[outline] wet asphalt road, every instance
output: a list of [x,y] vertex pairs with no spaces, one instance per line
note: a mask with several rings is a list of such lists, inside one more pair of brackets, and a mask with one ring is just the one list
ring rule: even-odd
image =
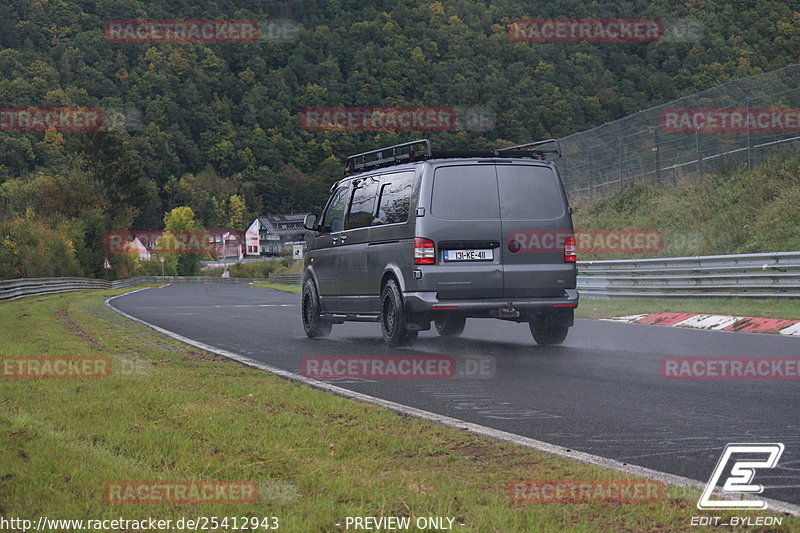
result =
[[[765,485],[763,496],[800,505],[800,381],[704,381],[668,380],[661,378],[660,363],[663,358],[678,356],[757,356],[800,357],[800,337],[694,330],[578,319],[564,346],[545,347],[534,344],[527,326],[495,320],[469,319],[462,338],[442,339],[434,330],[421,333],[416,345],[391,350],[383,344],[378,323],[350,323],[334,326],[330,339],[307,339],[302,328],[298,295],[237,284],[181,285],[145,290],[114,299],[111,304],[122,311],[173,332],[292,372],[299,372],[303,356],[333,356],[443,355],[455,358],[458,368],[471,368],[477,375],[455,379],[330,380],[339,386],[395,402],[585,452],[706,482],[728,442],[782,442],[786,448],[777,469],[759,470],[755,482]],[[488,377],[467,362],[489,356],[495,375]]]

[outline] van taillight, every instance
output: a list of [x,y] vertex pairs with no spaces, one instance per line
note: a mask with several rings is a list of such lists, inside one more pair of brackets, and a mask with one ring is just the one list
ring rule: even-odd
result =
[[414,241],[414,264],[420,265],[421,264],[435,264],[435,246],[434,242],[428,239],[416,237]]
[[576,249],[576,243],[574,237],[566,237],[564,244],[564,262],[577,262]]

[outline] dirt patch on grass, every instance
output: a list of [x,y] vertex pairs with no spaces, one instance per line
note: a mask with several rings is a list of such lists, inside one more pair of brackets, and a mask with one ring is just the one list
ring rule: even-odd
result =
[[26,442],[33,439],[33,435],[29,430],[23,429],[18,429],[14,430],[7,430],[4,432],[9,440],[17,442]]
[[56,313],[56,317],[63,322],[66,327],[76,335],[82,339],[96,346],[100,346],[100,344],[90,333],[85,330],[71,318],[67,310],[60,310]]
[[463,446],[461,447],[457,447],[453,449],[453,453],[466,457],[473,458],[482,458],[493,454],[491,450],[487,447],[483,446]]
[[222,363],[228,360],[210,353],[197,350],[190,349],[188,350],[184,350],[183,353],[186,357],[194,361],[211,361],[215,362]]

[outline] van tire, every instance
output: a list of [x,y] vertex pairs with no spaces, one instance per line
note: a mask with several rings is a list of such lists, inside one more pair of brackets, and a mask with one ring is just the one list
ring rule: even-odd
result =
[[381,292],[381,307],[380,322],[384,340],[388,346],[393,347],[411,343],[415,341],[419,332],[415,330],[411,331],[406,328],[406,319],[402,296],[395,280],[389,279]]
[[303,324],[306,335],[310,338],[324,338],[330,335],[332,328],[332,323],[321,319],[321,305],[314,281],[308,278],[304,284],[302,294],[302,316]]
[[447,337],[456,337],[461,335],[465,327],[466,317],[459,315],[445,315],[434,320],[435,327],[440,336]]
[[529,324],[532,335],[537,344],[542,345],[558,345],[564,342],[568,334],[570,328],[567,326],[541,325],[536,325],[532,322]]

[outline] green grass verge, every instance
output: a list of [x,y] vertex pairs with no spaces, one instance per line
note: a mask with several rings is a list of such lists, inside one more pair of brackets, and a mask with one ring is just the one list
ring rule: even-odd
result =
[[260,281],[256,282],[252,282],[251,285],[257,287],[263,287],[288,292],[300,294],[301,290],[301,286],[299,284],[295,284],[277,283],[269,281]]
[[[800,250],[800,233],[797,229],[800,218],[800,157],[796,150],[778,154],[753,170],[741,170],[706,175],[704,180],[683,179],[676,183],[635,183],[609,196],[590,203],[586,201],[576,202],[573,219],[576,229],[633,229],[662,231],[665,246],[658,254],[639,254],[638,257],[728,254]],[[596,259],[626,259],[636,255],[592,254],[579,252],[579,260]]]
[[667,312],[680,312],[708,314],[786,319],[800,319],[800,307],[797,302],[789,299],[783,300],[756,300],[744,298],[709,298],[687,299],[641,298],[592,298],[582,296],[576,314],[577,318],[609,318],[628,315]]
[[[106,379],[2,380],[0,396],[0,516],[94,519],[114,518],[224,516],[279,516],[282,532],[340,531],[334,524],[349,516],[450,516],[467,525],[458,531],[697,531],[689,526],[698,492],[669,486],[664,500],[654,503],[622,504],[611,503],[526,505],[509,502],[506,486],[515,479],[622,479],[622,474],[476,436],[319,391],[196,350],[124,318],[104,306],[101,299],[125,290],[60,294],[0,303],[0,356],[105,355],[112,360],[113,375]],[[245,480],[259,483],[262,500],[250,505],[110,504],[103,499],[103,483],[114,480]],[[796,519],[784,518],[784,532],[797,525]]]

